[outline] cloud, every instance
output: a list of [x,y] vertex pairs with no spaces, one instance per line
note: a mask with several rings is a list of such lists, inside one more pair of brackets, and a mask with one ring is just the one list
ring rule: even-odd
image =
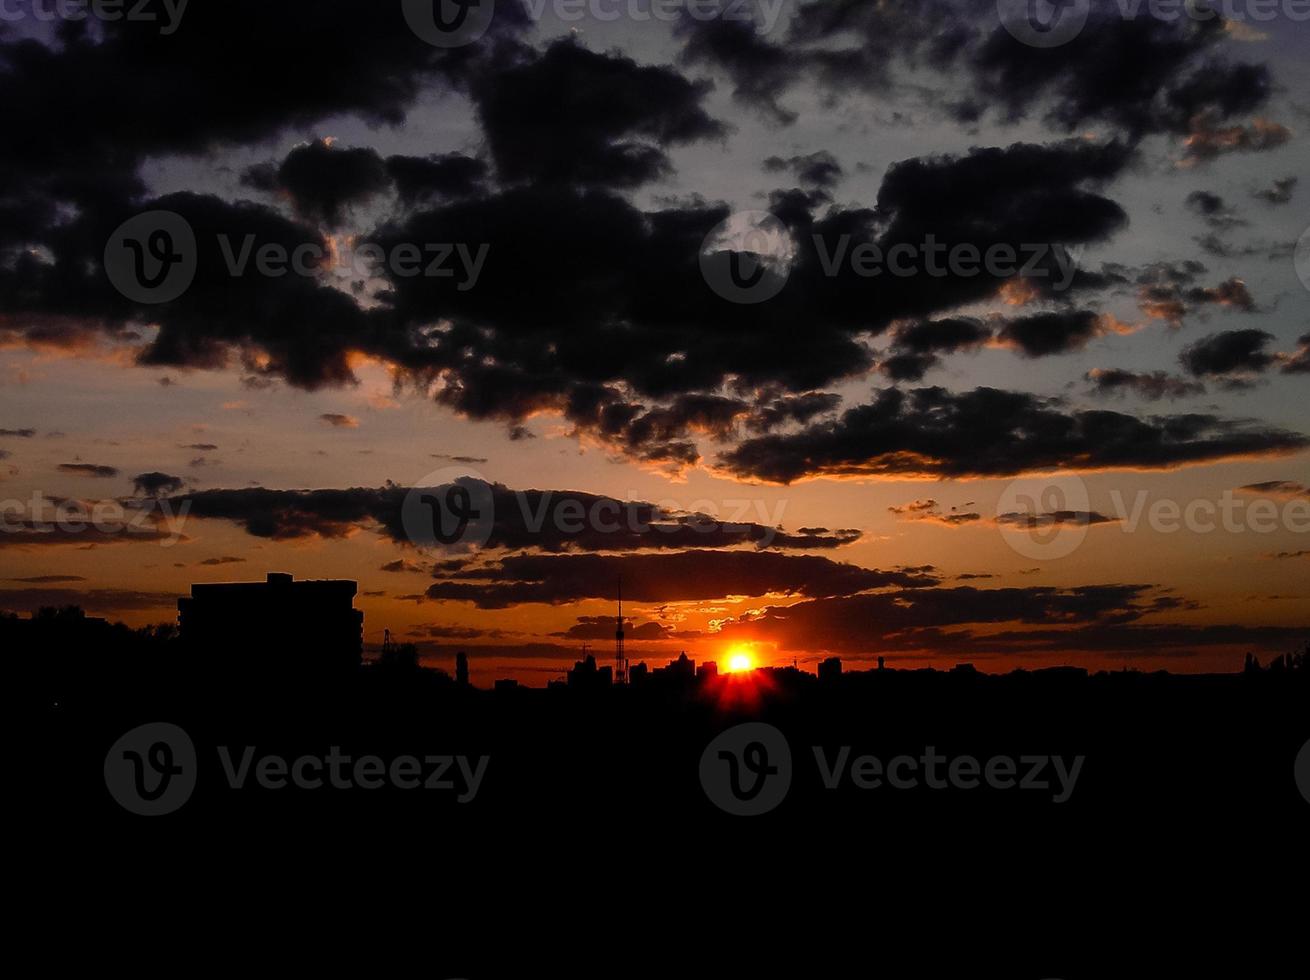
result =
[[1067,411],[1057,403],[1030,394],[983,388],[957,395],[936,387],[910,391],[886,390],[876,393],[873,401],[847,410],[835,421],[814,426],[795,434],[762,436],[745,441],[719,456],[724,470],[740,478],[787,484],[803,478],[902,476],[965,477],[1006,476],[1051,469],[1164,469],[1231,458],[1282,455],[1310,447],[1310,438],[1286,430],[1202,414],[1141,419],[1111,411]]
[[1220,195],[1204,190],[1197,190],[1190,193],[1186,199],[1187,207],[1199,215],[1213,228],[1227,230],[1247,223],[1236,216],[1235,210]]
[[523,603],[565,604],[588,599],[613,599],[621,578],[625,601],[658,603],[726,598],[732,596],[796,595],[813,596],[839,595],[893,586],[908,588],[937,584],[937,577],[923,572],[868,569],[815,556],[796,556],[765,552],[695,550],[668,554],[612,555],[516,555],[458,573],[458,577],[440,580],[427,589],[429,599],[471,602],[481,608],[502,608]]
[[1044,313],[1008,320],[997,333],[997,340],[1031,358],[1062,354],[1082,349],[1088,341],[1108,331],[1113,320],[1091,311],[1078,310]]
[[982,515],[975,511],[961,510],[953,506],[948,513],[943,513],[937,501],[932,499],[921,499],[906,505],[888,507],[888,510],[902,520],[909,521],[934,523],[952,527],[977,523],[983,520]]
[[1175,399],[1203,395],[1206,390],[1203,384],[1170,375],[1164,371],[1144,372],[1134,372],[1122,369],[1097,369],[1087,372],[1086,379],[1092,383],[1092,393],[1103,397],[1130,392],[1146,400],[1157,401],[1163,398]]
[[1286,126],[1268,119],[1258,118],[1248,125],[1216,126],[1212,116],[1202,116],[1197,119],[1191,132],[1185,140],[1184,162],[1207,161],[1212,160],[1222,155],[1239,152],[1266,152],[1283,146],[1291,139],[1292,133]]
[[16,612],[34,612],[47,607],[78,606],[90,613],[114,613],[176,609],[177,595],[169,593],[116,589],[97,589],[81,590],[50,588],[32,588],[28,589],[0,589],[0,608]]
[[[490,500],[491,524],[484,548],[548,552],[670,550],[747,547],[793,550],[831,550],[857,542],[863,535],[857,530],[808,527],[793,531],[748,520],[746,514],[731,514],[732,521],[701,513],[684,513],[633,500],[624,501],[579,491],[519,490],[463,477],[455,482],[468,488],[474,500]],[[398,543],[409,544],[403,520],[403,506],[410,489],[393,485],[374,489],[277,490],[258,488],[200,490],[169,500],[175,508],[187,505],[190,518],[232,520],[253,536],[281,540],[317,537],[328,539],[345,538],[363,529],[373,530]]]
[[319,420],[332,427],[337,428],[358,428],[359,424],[359,420],[349,415],[334,413],[324,413],[319,416]]
[[765,171],[771,173],[791,172],[802,185],[825,189],[830,189],[840,182],[844,175],[841,165],[833,154],[825,150],[821,150],[805,155],[796,155],[786,158],[776,155],[766,158],[763,164]]
[[890,355],[879,362],[879,370],[892,381],[921,381],[926,372],[940,363],[939,354],[978,348],[992,338],[992,328],[975,318],[955,317],[943,319],[910,321],[898,327],[894,334]]
[[219,566],[238,563],[244,563],[248,560],[242,557],[230,556],[223,556],[219,557],[213,557],[197,562],[201,566]]
[[625,56],[593,53],[571,39],[553,42],[540,56],[522,56],[518,63],[475,79],[472,94],[499,177],[508,182],[531,180],[631,188],[663,176],[672,169],[664,147],[723,136],[726,129],[707,114],[701,104],[709,89],[707,84],[689,81],[669,66],[642,66]]
[[[576,640],[613,640],[616,627],[615,618],[606,616],[587,616],[578,618],[577,622],[566,631],[554,632],[550,636]],[[675,633],[674,628],[655,622],[645,622],[637,625],[625,620],[625,640],[630,642],[655,641],[673,638]]]
[[58,470],[63,473],[78,476],[96,478],[112,478],[118,476],[119,470],[113,466],[79,463],[64,463],[57,466]]
[[334,143],[320,139],[294,148],[279,164],[267,163],[249,168],[242,177],[243,184],[260,190],[286,193],[300,217],[333,228],[340,227],[346,219],[348,206],[364,203],[388,189],[392,180],[383,162],[376,152],[368,148],[337,148]]
[[186,483],[183,478],[156,471],[136,475],[133,479],[134,492],[139,495],[153,497],[179,492]]
[[28,584],[53,584],[80,582],[87,581],[83,576],[53,574],[6,579],[6,581]]
[[36,430],[28,428],[18,429],[9,429],[5,428],[0,430],[0,437],[11,438],[23,438],[28,439],[33,438],[36,434]]
[[[1238,645],[1281,650],[1304,640],[1308,627],[1277,627],[1158,625],[1138,622],[1150,613],[1195,606],[1147,585],[1109,584],[1062,589],[1046,587],[986,589],[962,586],[815,599],[784,606],[771,606],[724,623],[717,634],[724,642],[752,641],[776,644],[777,649],[835,653],[856,658],[898,652],[951,657],[989,655],[1069,655],[1075,651],[1147,656],[1188,655],[1197,647]],[[1000,631],[988,631],[997,626],[1010,627]]]
[[1280,205],[1289,203],[1294,194],[1299,178],[1295,176],[1290,176],[1273,181],[1272,185],[1253,192],[1253,197],[1272,205]]
[[1280,356],[1282,363],[1281,371],[1286,374],[1299,374],[1310,373],[1310,332],[1301,336],[1297,340],[1298,348],[1296,352]]
[[349,220],[351,207],[367,204],[382,195],[394,192],[399,202],[407,206],[484,193],[488,167],[483,161],[457,153],[422,157],[397,155],[384,158],[370,147],[338,147],[333,141],[320,139],[292,149],[281,162],[271,161],[248,168],[241,177],[243,185],[288,198],[299,218],[331,228],[339,228]]
[[1254,495],[1287,499],[1310,498],[1310,487],[1294,481],[1267,481],[1260,483],[1247,485],[1240,487],[1238,492]]
[[981,524],[997,527],[1013,527],[1031,529],[1070,526],[1086,527],[1116,523],[1119,519],[1095,512],[1060,510],[1038,513],[1004,512],[992,518],[984,518],[980,513],[954,507],[948,512],[943,512],[937,501],[930,499],[916,501],[908,505],[889,507],[889,511],[902,520],[933,523],[953,527]]
[[380,566],[380,571],[391,573],[425,573],[429,570],[418,563],[405,559],[395,559]]
[[1212,377],[1240,383],[1250,376],[1263,373],[1277,362],[1277,356],[1266,348],[1276,339],[1271,333],[1254,329],[1224,331],[1211,335],[1186,347],[1180,352],[1179,361],[1187,372],[1195,377]]

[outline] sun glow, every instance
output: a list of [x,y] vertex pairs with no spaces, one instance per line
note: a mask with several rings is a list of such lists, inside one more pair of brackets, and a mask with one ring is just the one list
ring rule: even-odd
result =
[[728,660],[728,671],[732,673],[739,673],[753,670],[755,665],[750,652],[742,648],[738,648],[730,652]]

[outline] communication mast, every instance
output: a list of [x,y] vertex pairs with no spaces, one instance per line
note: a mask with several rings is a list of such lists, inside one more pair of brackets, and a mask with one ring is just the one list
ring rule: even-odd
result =
[[628,667],[628,661],[625,651],[625,644],[624,623],[622,609],[621,577],[618,584],[618,613],[616,621],[615,642],[615,658],[614,683],[622,685],[627,683]]

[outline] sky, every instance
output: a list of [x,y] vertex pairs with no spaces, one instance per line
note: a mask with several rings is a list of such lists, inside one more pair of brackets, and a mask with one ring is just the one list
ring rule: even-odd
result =
[[7,3],[0,29],[0,611],[69,603],[134,626],[171,621],[191,583],[260,580],[269,572],[358,581],[369,650],[389,631],[445,670],[466,650],[478,683],[504,676],[543,685],[589,650],[610,659],[620,581],[630,658],[658,665],[682,651],[702,662],[748,650],[757,663],[937,666],[1225,670],[1298,647],[1310,633],[1310,433],[1303,402],[1310,355],[1310,74],[1305,3],[1225,4],[1219,9],[1080,0],[1033,7],[1052,29],[1033,31],[1027,3],[865,2],[674,3],[482,0],[455,33],[440,29],[431,2],[204,3],[146,3],[133,19],[60,15],[51,4]]

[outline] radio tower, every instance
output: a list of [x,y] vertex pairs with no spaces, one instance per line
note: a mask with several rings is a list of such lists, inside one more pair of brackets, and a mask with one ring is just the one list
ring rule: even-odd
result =
[[615,660],[614,683],[622,685],[627,683],[628,663],[625,652],[624,639],[624,625],[622,609],[621,577],[618,584],[618,615],[616,620],[615,643]]

